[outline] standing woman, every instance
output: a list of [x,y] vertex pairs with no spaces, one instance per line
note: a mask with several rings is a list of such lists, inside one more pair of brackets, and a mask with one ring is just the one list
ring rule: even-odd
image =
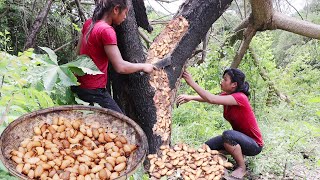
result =
[[264,144],[260,130],[248,99],[249,93],[249,84],[245,80],[245,74],[238,69],[231,68],[224,71],[223,78],[220,83],[222,92],[220,95],[214,95],[203,89],[194,81],[189,73],[185,71],[182,76],[190,87],[191,86],[198,94],[198,96],[184,95],[178,96],[177,103],[180,104],[188,102],[192,100],[202,102],[213,104],[223,105],[223,116],[232,126],[233,130],[224,131],[223,134],[213,138],[205,142],[212,150],[225,150],[234,158],[237,164],[237,168],[231,173],[230,177],[242,179],[246,173],[245,161],[243,155],[254,156],[260,153]]
[[125,20],[128,10],[126,0],[97,0],[95,9],[92,18],[87,20],[84,24],[82,29],[77,48],[77,55],[86,55],[90,57],[99,69],[99,70],[105,74],[91,75],[87,74],[83,76],[77,76],[80,86],[72,86],[72,91],[76,93],[81,100],[88,102],[91,104],[96,103],[103,107],[111,109],[123,113],[106,89],[107,79],[107,72],[109,61],[117,73],[124,74],[128,74],[140,71],[147,73],[151,73],[155,68],[153,65],[144,63],[131,63],[123,60],[117,45],[117,40],[116,33],[112,25],[119,25]]

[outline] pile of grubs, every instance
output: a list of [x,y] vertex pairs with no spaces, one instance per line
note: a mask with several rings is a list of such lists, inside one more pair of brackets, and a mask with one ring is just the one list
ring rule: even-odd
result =
[[197,149],[192,148],[185,144],[180,143],[176,145],[171,148],[164,145],[160,147],[160,151],[156,154],[149,154],[148,158],[150,162],[149,173],[152,179],[159,179],[165,176],[170,177],[173,179],[182,178],[186,180],[216,180],[221,179],[224,174],[226,168],[232,168],[233,164],[227,161],[225,157],[216,150],[212,150],[205,144],[201,147]]
[[16,167],[17,172],[25,174],[28,178],[33,179],[59,180],[62,179],[79,180],[102,179],[114,179],[124,174],[128,163],[128,156],[137,149],[137,145],[133,144],[129,144],[125,136],[116,134],[111,132],[107,132],[107,128],[88,125],[81,120],[72,120],[62,117],[53,117],[52,124],[45,123],[39,126],[34,127],[34,135],[30,138],[24,139],[18,148],[11,151],[11,159],[17,164]]

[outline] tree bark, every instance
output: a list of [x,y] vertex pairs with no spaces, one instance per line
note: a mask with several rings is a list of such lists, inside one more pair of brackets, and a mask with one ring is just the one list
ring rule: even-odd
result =
[[304,36],[310,37],[311,38],[320,39],[320,25],[315,24],[305,21],[297,19],[292,17],[286,16],[280,13],[276,12],[275,12],[273,16],[274,23],[277,29],[281,29],[287,31]]
[[132,0],[133,9],[134,9],[135,16],[137,23],[138,26],[146,30],[150,33],[152,32],[153,28],[149,23],[146,12],[145,3],[144,5],[144,0]]
[[26,42],[24,46],[24,50],[28,49],[29,48],[34,47],[37,34],[41,28],[43,24],[43,23],[47,16],[53,2],[53,0],[48,0],[46,4],[42,10],[38,15],[29,31],[28,36]]
[[167,56],[170,56],[172,64],[164,69],[160,69],[149,75],[142,75],[136,73],[126,76],[118,76],[113,78],[113,87],[117,92],[116,97],[118,102],[124,110],[127,115],[135,120],[144,130],[148,138],[149,147],[150,153],[155,153],[162,144],[170,144],[171,128],[171,113],[175,98],[178,83],[184,66],[187,60],[192,54],[193,50],[197,47],[211,26],[231,4],[232,0],[227,0],[223,1],[217,0],[187,0],[171,22],[166,27],[150,47],[147,59],[143,54],[143,49],[140,41],[134,13],[131,9],[133,3],[129,2],[130,9],[127,20],[117,29],[119,47],[124,58],[131,62],[142,62],[155,63]]

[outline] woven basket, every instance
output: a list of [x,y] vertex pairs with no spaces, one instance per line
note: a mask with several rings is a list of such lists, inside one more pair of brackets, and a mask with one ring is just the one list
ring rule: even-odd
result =
[[147,138],[142,129],[131,119],[124,115],[108,109],[88,106],[74,105],[76,106],[62,106],[44,109],[33,112],[20,117],[8,125],[0,136],[0,159],[11,174],[21,179],[28,179],[28,177],[16,171],[16,163],[10,159],[10,153],[12,149],[17,149],[22,141],[27,138],[31,138],[33,134],[33,127],[38,126],[44,122],[52,124],[52,117],[57,116],[68,118],[69,120],[82,119],[84,123],[89,124],[93,122],[99,122],[101,126],[107,128],[113,132],[124,135],[130,144],[137,144],[138,148],[128,159],[127,168],[123,174],[117,179],[126,179],[130,177],[144,161],[148,148]]

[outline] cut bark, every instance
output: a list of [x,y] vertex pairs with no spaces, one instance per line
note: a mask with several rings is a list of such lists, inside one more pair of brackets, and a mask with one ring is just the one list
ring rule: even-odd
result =
[[[172,64],[164,69],[161,69],[149,75],[142,76],[138,73],[129,75],[124,78],[119,78],[123,82],[114,84],[112,88],[117,89],[117,95],[118,101],[128,116],[134,119],[144,130],[148,138],[150,153],[155,153],[161,145],[170,143],[171,129],[171,112],[175,98],[177,85],[184,66],[187,60],[206,34],[209,29],[212,25],[230,5],[233,0],[227,0],[223,1],[217,0],[189,0],[182,5],[179,11],[173,20],[166,26],[165,30],[161,33],[150,47],[147,58],[147,62],[154,63],[166,56],[171,56]],[[134,12],[130,9],[127,20],[117,29],[119,46],[122,54],[125,59],[131,62],[145,62],[146,58],[143,55],[143,50],[134,16]],[[113,78],[113,82],[119,82],[117,78]],[[130,8],[133,4],[129,1]],[[133,104],[128,104],[128,99]]]

